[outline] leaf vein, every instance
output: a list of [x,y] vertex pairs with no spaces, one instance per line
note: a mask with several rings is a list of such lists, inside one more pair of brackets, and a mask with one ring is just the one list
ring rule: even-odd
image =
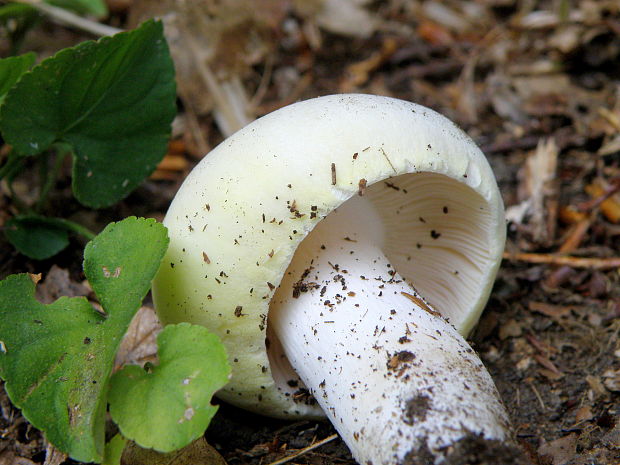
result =
[[63,362],[65,358],[68,353],[64,352],[49,368],[42,376],[38,378],[36,382],[28,388],[28,390],[22,398],[20,403],[25,404],[28,400],[41,385],[49,378],[59,365]]

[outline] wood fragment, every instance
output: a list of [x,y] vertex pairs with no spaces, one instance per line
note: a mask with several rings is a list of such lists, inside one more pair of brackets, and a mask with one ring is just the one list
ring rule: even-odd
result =
[[592,197],[592,200],[581,204],[578,208],[582,211],[590,211],[595,208],[600,207],[602,213],[609,221],[616,224],[620,223],[620,203],[617,198],[616,194],[620,191],[620,177],[614,179],[610,182],[606,183],[600,179],[585,187],[586,192]]
[[559,248],[557,253],[563,254],[567,254],[572,252],[578,249],[583,241],[587,232],[590,227],[592,222],[590,218],[586,218],[573,225],[567,237]]
[[438,317],[442,317],[442,315],[438,312],[432,309],[421,299],[420,298],[406,292],[401,292],[401,296],[402,295],[408,299],[421,308],[431,314]]
[[578,257],[567,255],[540,253],[516,253],[504,252],[503,259],[514,262],[524,262],[536,264],[564,265],[576,268],[599,269],[610,269],[620,267],[620,257],[608,257],[604,258],[590,257]]
[[336,185],[337,181],[336,174],[336,168],[335,163],[331,163],[331,179],[332,185]]
[[351,92],[363,85],[369,80],[371,73],[378,69],[384,63],[398,50],[398,42],[392,37],[383,38],[381,49],[371,54],[371,56],[362,61],[351,64],[346,69],[346,76],[340,86],[340,92],[344,93]]
[[183,171],[189,168],[189,163],[187,159],[183,156],[178,154],[170,154],[170,153],[165,156],[157,166],[157,170],[172,171]]
[[570,224],[571,225],[583,220],[589,216],[585,213],[578,210],[574,207],[570,206],[561,206],[558,212],[558,216],[559,220],[566,224]]

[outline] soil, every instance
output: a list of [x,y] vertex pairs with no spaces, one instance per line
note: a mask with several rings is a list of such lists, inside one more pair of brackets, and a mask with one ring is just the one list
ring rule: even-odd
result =
[[[620,6],[616,0],[580,2],[522,0],[371,2],[366,6],[357,32],[327,25],[316,11],[296,9],[287,0],[264,1],[260,13],[249,13],[239,36],[254,30],[257,49],[246,49],[234,68],[249,95],[254,94],[253,118],[296,100],[332,93],[352,91],[388,95],[424,104],[450,117],[473,137],[487,155],[496,174],[509,216],[507,252],[484,315],[469,340],[491,373],[512,418],[518,442],[532,463],[540,465],[620,465],[620,97]],[[179,120],[165,161],[150,179],[117,206],[99,211],[85,210],[70,195],[70,166],[65,169],[49,200],[48,214],[72,219],[99,231],[108,222],[132,215],[162,218],[181,181],[204,152],[224,139],[223,131],[212,115],[213,99],[193,103],[181,95]],[[205,436],[230,465],[270,465],[336,433],[328,423],[305,421],[294,423],[260,417],[222,403]],[[0,464],[40,464],[46,461],[46,444],[40,433],[30,426],[0,390]],[[36,262],[22,257],[1,237],[0,242],[0,279],[17,272],[47,273],[53,265],[68,270],[72,281],[84,280],[81,270],[83,241],[74,237],[69,248],[54,258]],[[90,37],[44,20],[27,35],[22,51],[33,49],[43,56]],[[289,461],[298,464],[355,464],[344,444],[336,438]],[[508,451],[492,456],[479,454],[473,439],[449,463],[493,464],[516,463]],[[122,26],[144,13],[144,1],[110,2],[115,7],[107,23]],[[0,225],[16,212],[10,194],[3,186],[0,199]],[[18,191],[27,193],[34,180],[25,176],[17,180]],[[218,44],[219,57],[233,41]]]

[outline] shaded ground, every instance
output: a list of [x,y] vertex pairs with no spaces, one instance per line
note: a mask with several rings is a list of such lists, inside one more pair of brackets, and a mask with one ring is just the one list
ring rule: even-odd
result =
[[[491,372],[514,421],[519,440],[536,464],[620,464],[620,265],[620,101],[620,6],[617,1],[408,1],[373,2],[357,20],[355,31],[347,30],[352,13],[331,25],[313,8],[293,8],[293,1],[260,1],[261,10],[237,10],[244,21],[220,24],[216,57],[228,50],[236,57],[233,63],[214,62],[213,69],[225,68],[255,98],[245,117],[252,118],[293,101],[329,93],[357,91],[395,96],[427,105],[454,119],[480,144],[494,167],[510,217],[508,250],[512,258],[505,260],[486,311],[471,341]],[[192,93],[192,83],[184,84],[181,97],[181,116],[169,154],[155,176],[115,208],[97,212],[84,211],[70,199],[68,170],[51,201],[50,211],[100,229],[108,222],[130,215],[149,215],[161,219],[180,182],[203,153],[223,139],[224,126],[210,115],[214,104],[207,91]],[[263,418],[223,405],[206,436],[230,464],[268,464],[334,433],[329,425],[310,422],[290,423]],[[44,463],[45,446],[39,433],[30,427],[2,394],[0,398],[0,463]],[[44,262],[28,262],[0,238],[0,276],[25,271],[46,273],[53,264],[70,270],[72,278],[80,281],[81,247],[77,240],[60,256]],[[32,32],[25,45],[45,53],[81,40],[79,36],[47,23]],[[354,463],[344,445],[336,439],[291,461],[303,464]],[[119,26],[150,13],[144,2],[135,1],[115,12],[110,22]],[[1,222],[11,214],[10,199],[5,191],[0,201]],[[178,52],[191,59],[195,50],[176,45]],[[556,254],[565,253],[569,258],[558,264]]]

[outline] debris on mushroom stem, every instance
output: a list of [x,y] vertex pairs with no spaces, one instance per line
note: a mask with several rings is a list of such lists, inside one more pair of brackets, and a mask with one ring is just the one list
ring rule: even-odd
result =
[[468,438],[502,444],[511,442],[508,417],[491,378],[474,352],[459,333],[444,319],[394,270],[381,250],[383,240],[379,217],[365,198],[356,196],[342,205],[315,228],[299,247],[271,303],[268,323],[292,366],[323,409],[360,463],[387,464],[405,463],[413,457],[425,456],[428,463],[438,463],[451,446]]

